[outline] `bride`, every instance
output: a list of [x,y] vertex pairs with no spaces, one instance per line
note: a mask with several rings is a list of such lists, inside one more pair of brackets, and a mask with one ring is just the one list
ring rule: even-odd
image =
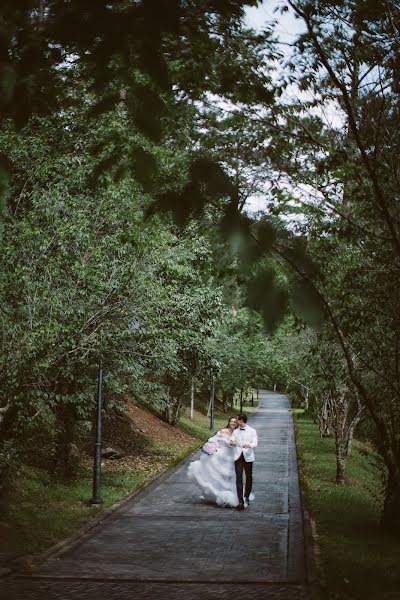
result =
[[234,450],[229,444],[232,433],[237,427],[237,422],[235,417],[231,417],[225,429],[218,431],[216,435],[210,438],[208,442],[216,445],[217,450],[211,455],[202,452],[200,459],[191,463],[188,468],[188,477],[198,485],[203,493],[202,498],[208,501],[214,502],[220,506],[225,506],[234,507],[238,506],[238,500],[236,488],[236,478],[234,464]]

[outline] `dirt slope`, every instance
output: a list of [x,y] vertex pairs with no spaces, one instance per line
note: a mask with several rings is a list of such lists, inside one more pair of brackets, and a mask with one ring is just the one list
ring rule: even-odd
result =
[[125,454],[124,458],[117,460],[103,460],[105,470],[117,470],[123,468],[155,471],[176,460],[180,456],[199,445],[199,440],[189,435],[181,430],[166,423],[144,407],[137,404],[130,400],[126,400],[126,409],[123,415],[115,415],[104,419],[103,448],[110,447],[121,451]]

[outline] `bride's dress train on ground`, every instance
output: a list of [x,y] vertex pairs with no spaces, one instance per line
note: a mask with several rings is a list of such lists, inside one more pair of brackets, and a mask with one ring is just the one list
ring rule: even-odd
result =
[[203,499],[207,501],[214,502],[219,506],[238,507],[238,499],[236,489],[236,480],[233,455],[234,449],[229,446],[230,436],[219,431],[216,435],[208,440],[217,444],[217,450],[212,456],[202,452],[200,459],[191,463],[188,468],[188,477],[198,485],[202,492]]

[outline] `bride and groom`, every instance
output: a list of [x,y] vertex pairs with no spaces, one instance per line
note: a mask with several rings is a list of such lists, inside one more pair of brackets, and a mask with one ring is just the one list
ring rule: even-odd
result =
[[[252,493],[252,475],[254,458],[254,449],[258,443],[256,431],[247,424],[247,415],[240,414],[236,417],[231,417],[226,427],[209,439],[199,460],[192,462],[188,468],[188,476],[199,486],[203,493],[202,498],[215,503],[220,506],[236,507],[243,511],[254,497]],[[243,480],[243,473],[245,477],[245,484]]]

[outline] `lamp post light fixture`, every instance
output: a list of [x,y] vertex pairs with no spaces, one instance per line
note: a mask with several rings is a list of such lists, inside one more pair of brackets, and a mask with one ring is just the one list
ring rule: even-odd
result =
[[102,504],[103,500],[101,497],[101,457],[102,435],[102,415],[103,393],[103,373],[102,356],[100,355],[98,375],[97,411],[96,428],[96,438],[94,456],[93,485],[93,496],[91,502],[94,505]]

